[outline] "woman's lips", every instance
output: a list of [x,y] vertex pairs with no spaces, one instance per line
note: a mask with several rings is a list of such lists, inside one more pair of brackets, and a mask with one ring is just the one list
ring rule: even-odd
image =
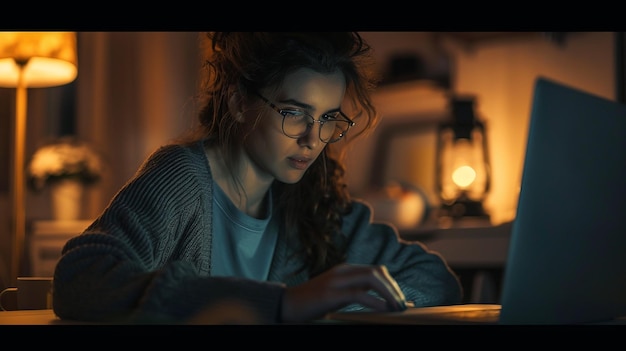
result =
[[306,170],[311,160],[310,158],[304,157],[290,157],[289,156],[288,161],[291,167],[300,170]]

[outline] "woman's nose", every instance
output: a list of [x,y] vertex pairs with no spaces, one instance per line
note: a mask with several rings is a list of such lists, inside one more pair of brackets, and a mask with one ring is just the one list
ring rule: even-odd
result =
[[304,145],[312,149],[318,146],[318,144],[322,142],[320,138],[320,134],[322,125],[319,121],[314,121],[313,123],[309,124],[309,126],[306,133],[299,138],[300,145]]

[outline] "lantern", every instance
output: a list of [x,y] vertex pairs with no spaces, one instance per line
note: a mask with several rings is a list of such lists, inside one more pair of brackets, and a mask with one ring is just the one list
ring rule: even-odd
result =
[[440,124],[438,128],[436,155],[436,172],[435,177],[436,189],[441,202],[439,217],[455,220],[466,218],[488,220],[490,216],[484,211],[483,202],[489,190],[490,184],[490,170],[485,125],[475,115],[473,98],[451,97],[451,118]]

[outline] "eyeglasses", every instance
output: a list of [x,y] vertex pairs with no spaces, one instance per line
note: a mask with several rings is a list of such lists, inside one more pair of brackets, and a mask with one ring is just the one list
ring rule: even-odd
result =
[[316,120],[310,115],[301,110],[293,109],[282,109],[278,107],[273,103],[258,93],[255,94],[278,113],[283,116],[282,123],[282,130],[285,135],[291,138],[297,139],[308,134],[315,122],[320,124],[319,135],[320,140],[325,143],[333,143],[345,136],[350,127],[354,126],[356,123],[349,119],[343,112],[339,111],[322,115],[320,120]]

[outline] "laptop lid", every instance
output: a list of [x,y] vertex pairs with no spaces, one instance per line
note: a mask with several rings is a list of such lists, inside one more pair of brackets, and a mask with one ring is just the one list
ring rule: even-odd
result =
[[535,86],[517,213],[513,224],[501,298],[500,324],[565,324],[603,321],[626,315],[626,106],[544,78],[539,77]]

